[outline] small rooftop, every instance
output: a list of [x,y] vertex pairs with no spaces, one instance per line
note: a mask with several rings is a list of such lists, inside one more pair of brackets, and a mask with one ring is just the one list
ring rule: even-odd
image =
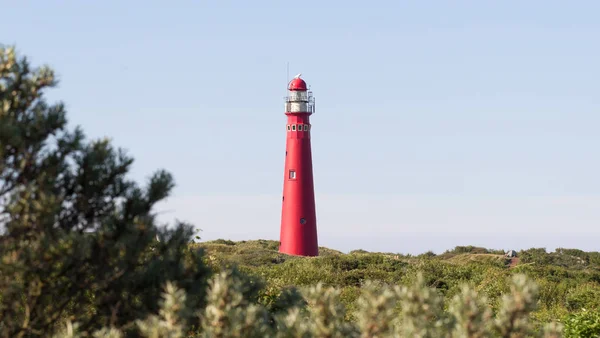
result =
[[289,83],[288,88],[288,90],[293,91],[306,91],[307,87],[306,82],[302,79],[300,77],[301,74],[299,74]]

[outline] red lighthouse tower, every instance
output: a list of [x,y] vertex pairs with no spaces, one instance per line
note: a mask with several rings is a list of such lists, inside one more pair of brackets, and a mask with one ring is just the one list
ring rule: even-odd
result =
[[311,145],[310,137],[311,133],[310,117],[314,112],[314,98],[308,89],[305,81],[298,74],[288,85],[288,95],[285,99],[285,114],[287,118],[286,133],[287,131],[283,195],[280,240],[280,252],[285,254],[305,256],[318,256],[318,245],[313,177]]

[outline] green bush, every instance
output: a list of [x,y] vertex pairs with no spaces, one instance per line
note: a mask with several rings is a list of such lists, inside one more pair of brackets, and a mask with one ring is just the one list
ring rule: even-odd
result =
[[[515,275],[511,280],[509,293],[503,296],[501,310],[494,316],[486,304],[486,299],[464,284],[460,292],[451,299],[447,311],[443,311],[445,301],[435,289],[427,287],[422,276],[418,275],[414,284],[404,287],[392,286],[380,283],[367,282],[351,296],[357,300],[353,321],[347,321],[347,308],[341,303],[342,291],[319,284],[301,290],[302,296],[292,292],[293,305],[281,309],[275,314],[271,313],[263,306],[252,301],[243,275],[232,270],[222,272],[212,279],[207,294],[207,303],[194,330],[185,325],[196,311],[192,308],[186,308],[186,294],[171,283],[166,284],[159,314],[135,321],[138,334],[144,337],[251,337],[446,337],[522,337],[526,336],[559,337],[562,327],[555,323],[536,333],[527,317],[536,307],[537,286],[522,275]],[[67,319],[65,328],[55,334],[56,338],[77,337],[92,334],[96,337],[122,337],[120,330],[108,327],[92,332],[80,331],[78,325]],[[570,317],[568,322],[578,334],[589,334],[594,328],[596,317],[592,318]],[[578,329],[586,324],[586,330]]]
[[236,245],[236,242],[229,240],[222,239],[219,239],[212,241],[212,243],[217,244],[231,245],[232,246]]
[[579,285],[571,289],[567,294],[566,299],[566,305],[569,310],[572,311],[583,309],[594,310],[600,311],[600,289],[597,288],[597,284],[592,283],[588,284]]
[[564,318],[564,338],[595,338],[600,337],[600,311],[591,311],[583,310],[579,312],[570,314]]
[[489,252],[486,248],[471,246],[456,246],[453,250],[445,251],[448,253],[460,254],[464,253],[485,254],[489,253]]
[[90,330],[110,325],[127,332],[135,320],[159,311],[157,300],[165,283],[172,279],[186,294],[185,307],[202,308],[205,301],[206,283],[210,273],[203,261],[201,248],[189,246],[195,232],[190,224],[178,223],[169,228],[158,226],[152,207],[169,195],[174,185],[172,176],[162,169],[154,173],[143,188],[126,177],[133,161],[123,150],[114,148],[107,139],[86,141],[81,129],[68,130],[65,108],[62,103],[49,104],[44,97],[46,90],[56,85],[54,73],[49,67],[32,68],[25,58],[19,58],[13,49],[0,47],[0,228],[2,232],[0,236],[0,337],[45,336],[59,321],[76,315],[80,330]]

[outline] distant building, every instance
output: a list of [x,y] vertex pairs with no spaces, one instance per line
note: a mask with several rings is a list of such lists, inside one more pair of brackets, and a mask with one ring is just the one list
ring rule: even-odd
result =
[[510,250],[505,254],[505,258],[506,257],[510,258],[517,257],[517,252],[514,250]]

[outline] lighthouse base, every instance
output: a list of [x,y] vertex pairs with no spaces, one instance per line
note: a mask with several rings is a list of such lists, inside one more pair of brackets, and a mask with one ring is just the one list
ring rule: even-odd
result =
[[280,248],[279,253],[285,254],[290,256],[307,257],[315,257],[319,256],[318,249],[313,251],[300,252],[296,251],[287,251],[283,249]]
[[279,252],[284,254],[296,256],[319,256],[316,227],[303,228],[302,226],[298,226],[294,227],[290,226],[282,226],[280,247]]

